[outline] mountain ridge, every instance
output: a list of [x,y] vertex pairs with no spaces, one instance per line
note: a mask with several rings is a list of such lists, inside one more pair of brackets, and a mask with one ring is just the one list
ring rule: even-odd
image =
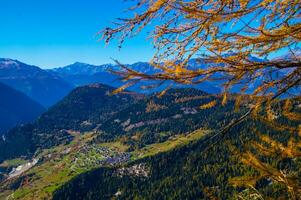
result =
[[1,82],[13,88],[22,92],[33,99],[37,102],[46,107],[51,106],[67,94],[73,87],[68,83],[63,80],[59,77],[44,70],[36,66],[26,64],[17,60],[9,59],[5,59],[1,58],[0,61],[0,82]]
[[[81,86],[87,84],[96,83],[100,83],[110,85],[114,87],[119,87],[125,84],[118,76],[109,72],[110,71],[115,71],[122,70],[121,66],[111,64],[97,65],[92,65],[84,63],[76,62],[76,63],[62,67],[48,70],[56,74],[66,81],[71,83],[76,86]],[[212,94],[216,94],[221,92],[220,88],[207,82],[201,83],[197,85],[184,85],[176,83],[172,83],[171,81],[167,81],[156,88],[146,90],[142,90],[141,87],[154,84],[158,84],[158,81],[141,81],[126,89],[134,92],[141,93],[149,94],[161,91],[167,87],[172,84],[174,88],[188,88],[190,87],[199,89]],[[143,73],[148,74],[152,74],[161,70],[156,69],[146,62],[138,62],[131,64],[125,64],[125,66]]]

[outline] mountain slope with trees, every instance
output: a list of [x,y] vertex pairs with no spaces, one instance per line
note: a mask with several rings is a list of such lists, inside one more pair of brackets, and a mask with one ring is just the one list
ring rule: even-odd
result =
[[[233,199],[246,198],[253,192],[254,197],[260,193],[264,198],[275,199],[288,199],[288,194],[285,187],[268,178],[255,179],[261,173],[241,161],[241,154],[238,152],[243,149],[246,144],[259,140],[254,131],[254,127],[261,131],[266,132],[273,137],[278,137],[278,140],[285,141],[286,139],[283,133],[272,131],[268,132],[270,128],[258,121],[252,120],[241,124],[230,131],[227,137],[214,144],[210,145],[210,136],[205,137],[194,141],[187,145],[173,149],[167,152],[161,153],[134,161],[124,166],[112,167],[104,167],[87,172],[79,175],[64,185],[55,192],[53,199],[57,200],[64,199],[116,199],[203,199]],[[274,158],[268,161],[282,170],[293,167],[290,160],[280,161]],[[128,171],[121,175],[119,173],[121,169],[130,169],[136,167],[136,174]],[[238,177],[245,177],[241,185],[234,181]],[[141,175],[142,168],[147,174],[147,176]],[[298,170],[299,163],[294,169],[300,174]],[[251,185],[255,190],[249,193]],[[218,141],[219,138],[214,138]]]
[[[284,187],[264,176],[260,177],[260,172],[242,161],[240,151],[244,152],[245,146],[259,140],[260,136],[254,132],[259,131],[272,138],[284,144],[289,144],[289,135],[275,131],[259,120],[249,120],[232,128],[228,134],[213,136],[239,116],[249,107],[240,107],[239,111],[235,111],[234,101],[229,99],[228,104],[222,105],[222,98],[194,89],[170,89],[162,97],[159,93],[149,96],[144,96],[126,92],[111,96],[114,88],[97,84],[77,88],[68,96],[44,114],[34,123],[13,129],[7,137],[6,143],[0,142],[0,151],[1,159],[25,158],[29,160],[39,157],[41,161],[32,170],[16,179],[8,189],[25,180],[33,184],[42,184],[40,190],[52,197],[52,191],[58,188],[54,195],[54,199],[74,199],[76,194],[78,199],[110,199],[116,197],[123,199],[165,199],[170,197],[174,199],[197,198],[208,198],[212,196],[217,198],[226,199],[248,191],[248,187],[242,184],[244,180],[234,179],[241,176],[245,178],[264,195],[274,198],[277,196],[288,197]],[[120,155],[132,155],[124,161],[114,164],[114,157],[108,159],[107,167],[92,170],[84,165],[92,162],[93,169],[99,166],[103,156],[107,154],[108,148],[118,149]],[[292,159],[281,160],[271,158],[266,161],[280,169],[298,168],[299,164],[290,164]],[[191,139],[189,144],[175,138],[189,138],[190,133],[199,129],[210,130],[199,139]],[[16,186],[18,197],[30,195],[28,188],[32,189],[30,184]],[[56,177],[58,182],[53,182],[49,185],[43,176],[48,176],[46,172],[41,170],[50,170]],[[79,159],[80,171],[73,171],[68,168],[74,166]],[[90,138],[86,144],[78,138]],[[286,124],[291,124],[282,119],[278,119]],[[60,165],[59,173],[54,173]],[[49,150],[42,153],[45,148]],[[39,196],[39,191],[34,194]],[[133,169],[139,170],[133,173]]]
[[17,125],[24,123],[28,123],[34,120],[41,114],[45,111],[45,108],[27,96],[20,92],[4,84],[0,83],[0,134],[4,133],[9,129]]
[[[70,133],[77,132],[84,133],[88,131],[94,131],[98,132],[97,142],[106,141],[111,141],[117,138],[138,136],[139,140],[133,140],[129,139],[128,142],[134,148],[148,144],[166,140],[169,137],[181,133],[188,133],[201,127],[213,127],[217,128],[224,124],[237,114],[232,113],[232,103],[225,107],[221,106],[205,110],[198,107],[218,98],[195,89],[173,89],[159,99],[156,94],[149,96],[144,96],[133,93],[129,93],[110,95],[115,90],[112,87],[99,84],[94,84],[86,86],[80,87],[74,90],[65,98],[39,117],[35,122],[14,128],[5,134],[6,140],[0,140],[0,161],[21,156],[32,156],[36,150],[47,148],[71,141],[73,137]],[[224,113],[219,112],[220,108]]]
[[91,131],[102,123],[111,115],[121,109],[130,105],[136,99],[135,95],[125,94],[120,94],[112,96],[109,94],[115,89],[108,86],[97,84],[81,87],[74,90],[66,97],[54,106],[40,116],[37,120],[32,123],[16,127],[9,131],[5,136],[6,140],[0,140],[0,161],[21,156],[32,156],[36,150],[52,147],[59,144],[65,143],[72,140],[73,136],[69,132],[86,131]]

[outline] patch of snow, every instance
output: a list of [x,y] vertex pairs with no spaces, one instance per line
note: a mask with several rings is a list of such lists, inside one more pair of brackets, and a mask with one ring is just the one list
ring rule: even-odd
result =
[[19,63],[13,60],[7,59],[1,59],[0,62],[0,68],[7,68],[11,66],[13,66],[18,67],[19,65]]

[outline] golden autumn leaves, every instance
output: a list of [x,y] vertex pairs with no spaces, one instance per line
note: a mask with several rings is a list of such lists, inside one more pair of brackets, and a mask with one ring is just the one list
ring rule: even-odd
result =
[[[287,125],[279,125],[276,120],[281,114],[289,120],[300,121],[300,109],[296,109],[297,104],[291,103],[291,98],[300,98],[301,92],[301,52],[299,48],[301,39],[301,5],[299,0],[261,0],[257,1],[243,0],[138,0],[138,4],[128,9],[134,16],[118,21],[114,27],[105,29],[102,33],[103,38],[108,42],[117,37],[121,43],[127,38],[134,36],[148,25],[154,30],[149,35],[153,40],[154,45],[157,51],[150,63],[156,70],[151,75],[127,67],[117,62],[122,67],[121,71],[115,72],[123,78],[126,84],[115,90],[113,94],[121,92],[141,80],[156,80],[160,83],[152,86],[160,85],[167,80],[182,84],[196,84],[208,81],[219,81],[224,89],[220,99],[214,100],[198,107],[202,109],[211,108],[219,103],[225,106],[230,96],[235,99],[235,110],[239,110],[242,106],[250,110],[245,114],[250,114],[279,130],[287,130],[301,133],[300,127],[291,127]],[[192,68],[189,63],[190,58],[198,57],[200,67]],[[240,95],[230,95],[231,89],[237,85],[240,90]],[[286,103],[279,103],[279,97],[287,97]],[[172,85],[170,85],[157,96],[163,96]]]
[[[113,93],[120,92],[141,80],[156,80],[160,82],[171,81],[182,84],[196,84],[208,81],[220,81],[224,91],[219,98],[199,106],[200,109],[209,109],[220,103],[225,106],[230,96],[235,99],[235,109],[239,110],[241,106],[250,110],[235,122],[241,122],[250,114],[256,119],[263,122],[273,129],[285,132],[294,136],[301,137],[301,110],[300,106],[301,84],[301,53],[300,49],[301,39],[301,7],[300,0],[261,0],[255,1],[245,0],[138,0],[138,4],[129,10],[134,16],[119,21],[116,26],[103,30],[103,38],[108,42],[117,37],[121,43],[127,38],[134,36],[148,25],[154,30],[149,35],[153,40],[154,46],[157,50],[150,63],[158,71],[152,74],[146,74],[142,72],[124,67],[122,71],[117,72],[127,83]],[[295,157],[300,158],[300,142],[292,137],[287,146],[264,136],[260,136],[260,140],[267,145],[256,143],[251,144],[263,153],[275,154],[277,150],[284,157]],[[246,152],[242,161],[256,168],[265,175],[269,175],[276,180],[286,184],[293,198],[297,195],[293,194],[298,190],[292,180],[276,169],[262,162],[250,152]],[[191,58],[198,58],[200,66],[206,67],[192,68],[189,63]],[[239,85],[241,95],[230,95],[231,89]],[[281,118],[292,121],[289,125],[278,123]],[[157,95],[160,97],[165,94],[170,86]],[[285,102],[279,100],[279,97],[286,98]]]
[[[230,179],[230,183],[236,186],[255,187],[256,183],[264,178],[269,179],[274,183],[280,184],[286,187],[289,194],[289,199],[298,199],[301,192],[300,181],[296,172],[288,170],[282,170],[267,162],[263,162],[262,157],[268,158],[272,158],[280,161],[283,160],[292,159],[293,162],[295,158],[300,158],[301,154],[300,148],[301,146],[301,142],[291,137],[286,145],[279,142],[264,134],[258,133],[259,141],[255,142],[254,140],[247,148],[251,149],[243,153],[239,153],[238,150],[232,147],[232,151],[235,151],[239,157],[242,163],[255,169],[260,173],[256,175],[239,177]],[[282,199],[286,195],[282,193]],[[254,153],[254,149],[256,149],[256,154]]]
[[[197,0],[140,0],[138,4],[130,9],[134,16],[117,22],[117,26],[105,29],[102,33],[107,42],[117,37],[121,43],[127,38],[135,35],[148,25],[154,24],[153,31],[150,35],[153,39],[157,51],[150,63],[154,68],[159,69],[159,73],[147,74],[132,69],[124,68],[120,74],[126,81],[137,80],[157,80],[163,82],[169,80],[183,84],[197,84],[202,82],[215,80],[217,74],[223,81],[224,92],[226,95],[233,86],[240,85],[241,93],[245,93],[250,85],[254,85],[258,79],[262,79],[262,83],[256,86],[253,91],[248,93],[255,100],[259,96],[271,99],[289,92],[293,88],[300,87],[301,77],[301,56],[297,49],[301,37],[300,2],[296,0],[262,0],[258,1],[240,0],[211,0],[207,1]],[[189,68],[189,60],[194,57],[198,57],[205,68]],[[270,58],[271,54],[280,53],[291,54],[290,59],[281,56]],[[122,91],[137,81],[133,81],[119,88],[116,92]]]

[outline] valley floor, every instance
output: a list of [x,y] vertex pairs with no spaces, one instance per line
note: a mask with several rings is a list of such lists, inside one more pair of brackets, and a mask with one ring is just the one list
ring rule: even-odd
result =
[[[142,166],[137,166],[132,172],[122,167],[125,164],[131,162],[160,153],[169,151],[177,147],[185,145],[197,140],[210,133],[209,130],[200,129],[189,134],[178,135],[171,137],[166,141],[162,143],[157,143],[148,145],[140,149],[131,152],[127,152],[128,146],[123,144],[118,140],[113,142],[96,144],[92,142],[95,137],[94,133],[77,134],[73,132],[74,140],[69,144],[60,146],[50,149],[45,150],[35,157],[35,161],[38,162],[30,166],[26,164],[20,165],[18,167],[23,166],[23,170],[16,173],[3,182],[1,187],[2,189],[0,197],[1,200],[20,199],[51,199],[54,192],[64,184],[80,174],[102,166],[113,167],[119,166],[120,170],[119,173],[133,173],[140,173]],[[14,191],[7,189],[12,187],[13,184],[15,188],[19,188]],[[8,160],[4,163],[10,163]],[[145,170],[142,174],[146,174]]]

